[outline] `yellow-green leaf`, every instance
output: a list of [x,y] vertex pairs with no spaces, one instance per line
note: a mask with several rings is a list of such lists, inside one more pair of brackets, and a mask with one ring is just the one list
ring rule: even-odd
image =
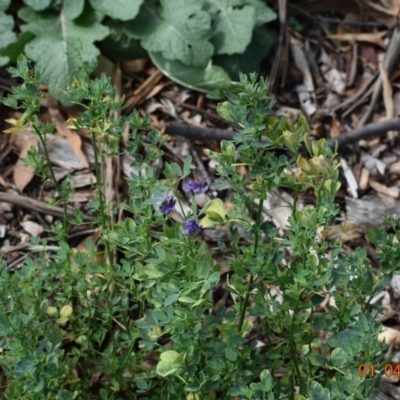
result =
[[66,305],[62,307],[60,311],[60,317],[68,319],[72,314],[73,310],[71,305]]
[[57,318],[59,316],[58,311],[56,307],[49,306],[46,311],[49,316],[53,318]]

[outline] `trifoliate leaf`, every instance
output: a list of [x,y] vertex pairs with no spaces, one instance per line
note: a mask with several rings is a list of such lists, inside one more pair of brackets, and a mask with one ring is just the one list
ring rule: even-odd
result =
[[243,53],[251,41],[253,29],[256,21],[255,10],[253,6],[235,7],[243,1],[233,0],[206,0],[207,9],[212,16],[214,25],[213,34],[211,41],[215,48],[215,54],[230,54]]
[[46,9],[51,4],[52,0],[24,0],[24,3],[31,8],[36,11],[40,11]]
[[63,11],[67,19],[72,20],[76,19],[78,17],[82,14],[84,7],[85,3],[84,0],[76,0],[72,1],[68,0],[64,0],[63,5]]
[[143,5],[136,19],[128,23],[127,27],[133,37],[140,39],[143,47],[150,52],[161,52],[163,57],[168,60],[177,60],[182,62],[183,64],[203,68],[207,66],[213,54],[213,47],[209,40],[212,34],[211,29],[211,19],[208,13],[202,10],[204,0],[160,0],[162,8],[157,7],[156,3],[147,0]]
[[150,57],[155,65],[168,77],[172,80],[191,89],[203,92],[210,92],[217,89],[226,90],[231,86],[231,80],[229,76],[221,67],[213,65],[211,62],[204,68],[200,68],[186,65],[181,62],[177,61],[168,60],[163,57],[162,53],[149,53]]
[[136,17],[143,2],[143,0],[89,0],[93,8],[108,16],[112,18],[121,20],[125,21],[133,19]]
[[102,39],[109,34],[108,28],[88,18],[84,25],[78,24],[67,19],[62,11],[59,13],[49,13],[43,14],[35,12],[31,9],[25,8],[20,11],[19,16],[28,23],[21,28],[25,31],[29,31],[38,36],[24,47],[26,55],[36,62],[38,67],[41,71],[41,78],[44,83],[48,84],[50,94],[65,105],[69,105],[69,99],[64,91],[68,85],[72,83],[75,71],[79,68],[82,62],[94,62],[99,53],[98,49],[92,43]]

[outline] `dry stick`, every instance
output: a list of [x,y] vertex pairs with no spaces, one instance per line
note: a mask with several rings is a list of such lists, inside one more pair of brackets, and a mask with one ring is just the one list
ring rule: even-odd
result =
[[335,148],[336,143],[339,147],[356,142],[361,139],[365,139],[372,136],[378,136],[383,135],[392,130],[400,130],[400,119],[392,119],[392,120],[374,123],[365,126],[343,134],[334,139],[330,139],[327,143],[331,148]]
[[[389,75],[393,70],[395,66],[399,63],[400,59],[400,20],[398,20],[397,25],[394,31],[389,44],[383,64],[383,67]],[[381,93],[382,89],[382,78],[380,74],[376,82],[369,106],[366,112],[361,119],[359,123],[359,127],[364,126],[371,116],[375,105]]]
[[[278,71],[282,72],[282,66],[283,50],[285,43],[284,43],[287,36],[287,0],[279,0],[279,19],[280,27],[279,34],[278,47],[275,56],[275,60],[271,71],[269,75],[269,84],[268,91],[271,92],[276,84],[276,79],[278,75]],[[284,77],[286,71],[281,75]],[[285,70],[285,66],[283,69]]]
[[[40,212],[44,214],[53,215],[61,218],[64,214],[63,208],[56,206],[51,206],[43,202],[24,196],[19,195],[0,192],[0,201],[2,201],[16,205],[30,210],[34,210]],[[72,217],[75,215],[75,209],[71,208],[67,208],[67,214]],[[86,214],[81,217],[86,221],[93,221],[95,218]]]
[[181,136],[191,140],[201,140],[199,141],[215,140],[219,141],[224,140],[233,140],[233,131],[226,130],[214,128],[204,128],[192,125],[184,124],[182,123],[172,122],[167,129],[167,133],[174,136]]
[[[365,139],[370,137],[383,135],[387,132],[393,130],[400,130],[400,119],[394,119],[390,120],[371,124],[365,126],[343,134],[336,138],[330,140],[326,143],[333,149],[337,144],[338,148],[345,146],[343,145],[354,143],[361,139]],[[205,128],[177,123],[171,123],[167,131],[168,134],[175,136],[182,136],[191,140],[201,140],[199,141],[215,140],[219,141],[224,140],[232,140],[234,132],[220,129]]]

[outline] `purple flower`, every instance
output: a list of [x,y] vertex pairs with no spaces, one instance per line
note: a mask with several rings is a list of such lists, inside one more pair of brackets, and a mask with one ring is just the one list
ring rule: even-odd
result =
[[193,234],[198,233],[201,231],[201,227],[198,225],[197,221],[193,220],[188,220],[184,222],[184,226],[181,230],[182,233],[185,234]]
[[173,211],[174,211],[176,203],[176,199],[170,194],[165,197],[160,205],[160,211],[165,214],[169,214]]
[[207,191],[208,189],[208,185],[204,185],[200,182],[194,181],[189,181],[189,182],[183,185],[183,190],[186,192],[192,191],[193,193],[197,193],[201,192],[203,193]]

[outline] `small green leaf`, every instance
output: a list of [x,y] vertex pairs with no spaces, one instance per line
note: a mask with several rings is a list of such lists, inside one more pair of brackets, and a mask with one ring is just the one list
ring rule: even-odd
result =
[[339,347],[334,349],[331,354],[331,361],[332,365],[336,367],[340,367],[346,365],[347,359],[348,361],[349,356],[346,352],[346,351]]
[[182,296],[178,298],[178,301],[184,303],[189,303],[187,304],[195,303],[196,301],[196,300],[190,297],[186,296]]
[[233,362],[235,362],[237,358],[237,353],[236,349],[234,349],[230,347],[226,347],[225,350],[225,357],[229,360]]
[[214,220],[223,222],[225,220],[226,214],[225,210],[224,205],[221,199],[217,198],[216,198],[212,200],[203,208],[205,209],[204,214]]
[[185,176],[189,175],[191,166],[192,164],[192,158],[190,155],[186,157],[184,161],[183,176]]
[[157,365],[156,370],[159,375],[163,377],[173,374],[178,371],[179,371],[179,367],[174,367],[171,363],[164,361],[159,361]]
[[71,305],[66,305],[62,307],[60,311],[60,316],[61,318],[65,318],[67,319],[72,315],[73,309]]
[[35,358],[33,357],[26,357],[26,358],[19,361],[17,363],[15,367],[15,374],[21,376],[25,376],[31,372],[32,372],[37,362]]
[[212,219],[211,217],[205,216],[200,221],[199,225],[204,229],[206,229],[220,224],[220,221],[218,220]]
[[269,370],[264,369],[261,373],[260,375],[260,379],[261,383],[263,386],[263,390],[266,392],[272,389],[272,387],[273,381],[272,376]]
[[59,315],[58,312],[57,308],[52,306],[48,306],[50,307],[47,307],[47,311],[46,311],[48,315],[52,318],[58,318]]
[[182,176],[182,171],[180,166],[176,163],[171,163],[173,164],[170,164],[171,169],[174,174],[180,177]]
[[308,384],[308,393],[310,397],[310,400],[330,400],[330,393],[329,389],[325,388],[322,387],[318,382],[311,380]]
[[164,307],[167,307],[172,304],[176,302],[179,297],[180,293],[175,293],[170,295],[165,299],[164,303]]
[[162,353],[161,352],[160,359],[162,360],[171,363],[171,364],[175,362],[179,355],[180,354],[175,351],[171,350],[169,350]]

